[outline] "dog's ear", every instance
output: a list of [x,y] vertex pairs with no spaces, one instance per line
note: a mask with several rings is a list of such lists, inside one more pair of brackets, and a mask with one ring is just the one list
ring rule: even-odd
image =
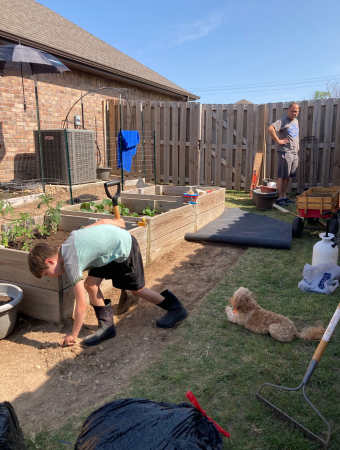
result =
[[238,311],[243,313],[247,313],[253,309],[256,305],[257,304],[252,292],[245,288],[241,288],[237,291],[236,291],[232,299],[232,305],[236,311]]

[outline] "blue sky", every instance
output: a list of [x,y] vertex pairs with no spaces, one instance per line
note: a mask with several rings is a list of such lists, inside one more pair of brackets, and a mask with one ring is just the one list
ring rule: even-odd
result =
[[221,1],[186,0],[166,2],[158,0],[131,1],[87,0],[40,0],[39,2],[77,25],[182,87],[200,96],[202,103],[234,103],[243,98],[257,104],[270,102],[312,99],[314,90],[325,90],[327,78],[340,80],[340,60],[339,56],[340,42],[340,0],[303,0],[279,2],[269,1],[233,0]]

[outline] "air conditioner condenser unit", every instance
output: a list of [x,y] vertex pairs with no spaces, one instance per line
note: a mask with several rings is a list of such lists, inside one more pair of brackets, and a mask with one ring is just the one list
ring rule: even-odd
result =
[[[95,132],[87,130],[69,129],[66,130],[67,140],[65,134],[65,129],[52,129],[48,130],[41,130],[42,152],[44,179],[48,182],[52,183],[69,184],[67,150],[68,148],[71,179],[72,185],[87,183],[96,181],[96,165],[95,142]],[[38,130],[34,130],[35,150],[36,150],[38,178],[42,179]]]

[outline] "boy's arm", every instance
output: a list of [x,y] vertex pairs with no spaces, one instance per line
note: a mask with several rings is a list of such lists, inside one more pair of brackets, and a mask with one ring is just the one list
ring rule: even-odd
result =
[[79,333],[85,317],[87,306],[85,294],[84,280],[80,280],[74,287],[74,291],[76,303],[75,312],[74,322],[72,332],[62,338],[60,342],[60,346],[66,346],[73,345]]
[[125,221],[121,218],[119,219],[100,219],[95,223],[92,224],[85,227],[86,228],[93,226],[104,224],[108,224],[112,225],[125,229]]

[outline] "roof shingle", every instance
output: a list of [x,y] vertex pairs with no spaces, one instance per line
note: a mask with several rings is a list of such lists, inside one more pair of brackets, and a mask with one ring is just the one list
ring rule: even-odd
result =
[[53,11],[33,0],[1,0],[0,29],[0,36],[9,39],[21,39],[22,44],[35,46],[58,56],[62,57],[121,76],[137,81],[194,99],[199,98],[170,81],[137,61],[121,52]]

